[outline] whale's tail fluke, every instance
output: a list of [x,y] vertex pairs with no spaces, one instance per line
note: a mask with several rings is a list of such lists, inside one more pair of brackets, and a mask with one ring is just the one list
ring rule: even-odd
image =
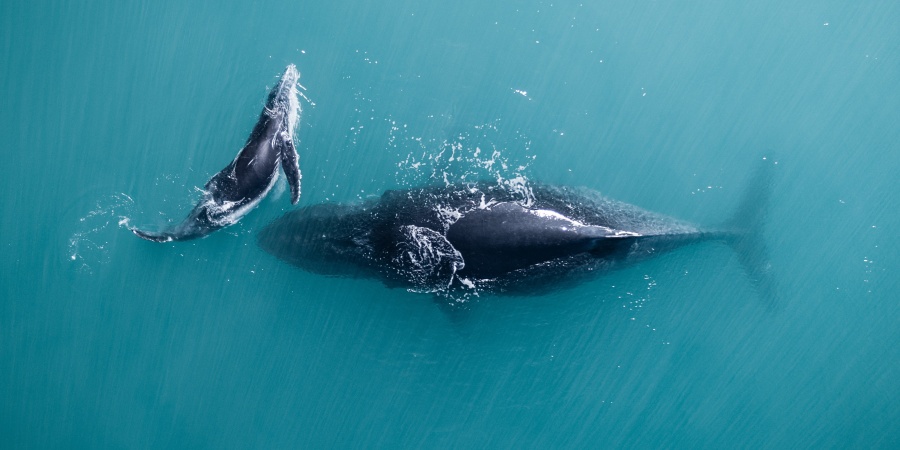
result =
[[770,159],[763,158],[753,175],[734,214],[719,228],[724,232],[724,240],[734,251],[741,265],[762,299],[773,306],[778,298],[768,250],[765,240],[764,231],[774,176],[775,162]]

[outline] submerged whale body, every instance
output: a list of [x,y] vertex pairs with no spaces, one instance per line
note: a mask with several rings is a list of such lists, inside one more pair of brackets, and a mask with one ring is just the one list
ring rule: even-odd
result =
[[300,194],[300,173],[297,153],[294,142],[294,136],[300,113],[297,85],[299,74],[294,65],[288,65],[278,83],[270,92],[258,120],[245,144],[231,163],[207,182],[203,191],[203,196],[184,221],[164,231],[154,232],[131,228],[138,237],[157,242],[196,239],[235,223],[250,211],[264,198],[274,185],[283,167],[291,192],[291,202],[296,205]]
[[643,260],[686,245],[709,240],[721,240],[734,247],[750,278],[758,286],[765,284],[768,264],[761,238],[762,215],[768,195],[766,188],[749,190],[733,218],[721,230],[709,231],[618,201],[610,200],[590,190],[537,184],[523,190],[496,183],[477,183],[387,191],[381,197],[356,204],[317,204],[290,212],[265,227],[258,235],[259,246],[280,259],[308,271],[330,275],[379,278],[391,286],[404,287],[412,291],[442,293],[467,292],[526,293],[564,281],[576,280]]

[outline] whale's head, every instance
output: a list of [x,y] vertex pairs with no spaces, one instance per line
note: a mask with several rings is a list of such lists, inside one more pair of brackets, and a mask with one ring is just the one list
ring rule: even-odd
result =
[[296,88],[300,75],[295,65],[290,63],[286,68],[280,79],[279,83],[276,89],[277,91],[277,98],[279,102],[283,102],[289,100],[291,96],[297,96]]
[[265,112],[271,117],[284,120],[287,124],[289,133],[293,135],[301,110],[299,102],[299,98],[298,83],[300,74],[295,65],[291,64],[286,67],[277,85],[271,90],[267,99]]
[[359,265],[365,262],[364,255],[368,252],[365,235],[360,229],[364,222],[365,213],[358,208],[348,205],[325,203],[301,208],[290,212],[272,222],[261,230],[257,237],[257,243],[264,250],[280,259],[311,272],[329,275],[353,275],[359,272]]

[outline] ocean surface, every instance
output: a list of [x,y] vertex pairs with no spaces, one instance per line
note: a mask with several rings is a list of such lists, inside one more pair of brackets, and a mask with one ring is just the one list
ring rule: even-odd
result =
[[[6,0],[0,3],[0,174],[0,447],[14,449],[79,448],[860,448],[900,449],[900,1],[527,1],[383,2],[59,1]],[[291,267],[259,249],[254,236],[263,226],[292,209],[283,182],[241,223],[197,241],[157,244],[135,238],[127,226],[162,227],[185,216],[208,178],[228,164],[244,143],[277,76],[292,62],[301,72],[303,114],[297,135],[304,189],[298,206],[368,199],[390,189],[476,178],[525,180],[591,188],[607,196],[702,226],[714,226],[729,217],[762,158],[778,163],[764,230],[780,295],[774,305],[760,298],[731,249],[715,242],[693,246],[577,284],[527,296],[479,296],[464,317],[448,317],[430,295],[386,287],[380,280],[326,277]]]

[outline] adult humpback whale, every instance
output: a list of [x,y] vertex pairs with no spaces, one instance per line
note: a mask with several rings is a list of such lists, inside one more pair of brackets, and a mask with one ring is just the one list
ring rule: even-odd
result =
[[499,183],[487,182],[387,191],[381,197],[353,205],[321,203],[290,212],[265,227],[258,236],[258,245],[278,258],[312,272],[331,275],[378,277],[390,285],[421,292],[451,293],[458,291],[525,293],[555,285],[557,281],[577,279],[639,261],[693,243],[718,239],[732,246],[754,284],[767,296],[772,294],[767,274],[768,264],[761,233],[768,193],[769,169],[764,167],[756,174],[754,186],[747,191],[734,216],[719,229],[710,232],[618,201],[609,200],[591,190],[545,185],[533,185],[523,190]]
[[264,108],[246,143],[231,163],[207,182],[204,188],[203,196],[184,221],[177,225],[161,232],[152,232],[131,228],[138,237],[157,242],[196,239],[224,227],[234,224],[256,206],[275,184],[279,174],[279,167],[283,167],[291,192],[291,202],[296,205],[300,194],[300,173],[297,154],[293,139],[301,111],[297,87],[299,73],[294,65],[288,65],[278,83],[270,92]]

